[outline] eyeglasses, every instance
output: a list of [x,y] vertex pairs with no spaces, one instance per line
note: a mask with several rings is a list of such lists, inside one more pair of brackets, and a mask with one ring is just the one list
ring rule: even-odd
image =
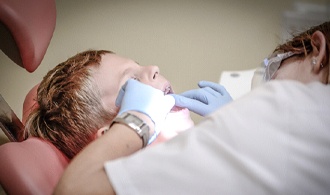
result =
[[282,61],[294,55],[294,53],[292,52],[287,52],[285,53],[274,53],[269,57],[264,59],[263,63],[262,61],[262,65],[265,69],[265,71],[263,77],[263,78],[265,82],[269,81],[273,77],[275,73],[279,68],[281,64]]

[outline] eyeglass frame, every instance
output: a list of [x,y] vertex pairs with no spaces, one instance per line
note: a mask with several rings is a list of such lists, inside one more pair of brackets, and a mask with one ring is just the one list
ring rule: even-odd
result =
[[281,64],[281,62],[290,57],[296,54],[294,53],[290,51],[291,52],[281,53],[274,53],[270,55],[270,57],[264,59],[261,65],[261,66],[265,68],[263,78],[264,82],[267,82],[271,80],[275,73],[279,68]]

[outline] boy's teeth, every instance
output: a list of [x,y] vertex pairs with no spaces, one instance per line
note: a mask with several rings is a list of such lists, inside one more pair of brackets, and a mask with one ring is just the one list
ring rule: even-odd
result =
[[167,95],[170,91],[170,87],[167,87],[164,91],[164,95]]
[[183,109],[183,108],[175,106],[170,110],[173,112],[179,111]]

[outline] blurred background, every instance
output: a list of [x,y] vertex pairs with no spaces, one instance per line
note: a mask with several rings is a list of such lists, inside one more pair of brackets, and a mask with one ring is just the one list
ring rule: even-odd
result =
[[[219,82],[222,71],[231,70],[235,71],[253,69],[259,66],[262,60],[271,53],[275,46],[290,37],[290,33],[330,19],[330,0],[272,0],[175,0],[160,1],[150,0],[77,0],[73,1],[63,0],[56,0],[57,14],[57,21],[55,30],[52,40],[42,63],[35,72],[29,73],[24,69],[16,65],[0,51],[0,93],[20,119],[22,115],[22,107],[25,96],[32,87],[41,81],[44,75],[56,65],[79,52],[89,49],[102,49],[111,50],[122,56],[133,59],[143,65],[156,65],[160,67],[161,72],[173,85],[175,92],[179,93],[197,87],[197,81],[204,80]],[[198,122],[202,119],[196,115],[192,114],[193,121]]]

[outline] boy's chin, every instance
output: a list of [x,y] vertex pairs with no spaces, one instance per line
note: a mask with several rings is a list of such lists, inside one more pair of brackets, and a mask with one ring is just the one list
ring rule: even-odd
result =
[[178,108],[180,109],[175,108],[177,109],[171,111],[167,116],[165,122],[160,126],[161,130],[160,134],[157,138],[151,145],[155,145],[159,143],[164,142],[174,137],[180,133],[194,126],[194,123],[190,116],[190,111],[186,108]]
[[165,127],[163,127],[165,132],[174,132],[178,133],[194,126],[194,122],[192,120],[190,116],[190,111],[186,108],[178,108],[180,109],[172,110],[167,116],[165,122],[163,125]]
[[186,108],[174,107],[168,114],[165,121],[167,123],[186,122],[185,121],[190,123],[191,119],[190,115],[190,111]]

